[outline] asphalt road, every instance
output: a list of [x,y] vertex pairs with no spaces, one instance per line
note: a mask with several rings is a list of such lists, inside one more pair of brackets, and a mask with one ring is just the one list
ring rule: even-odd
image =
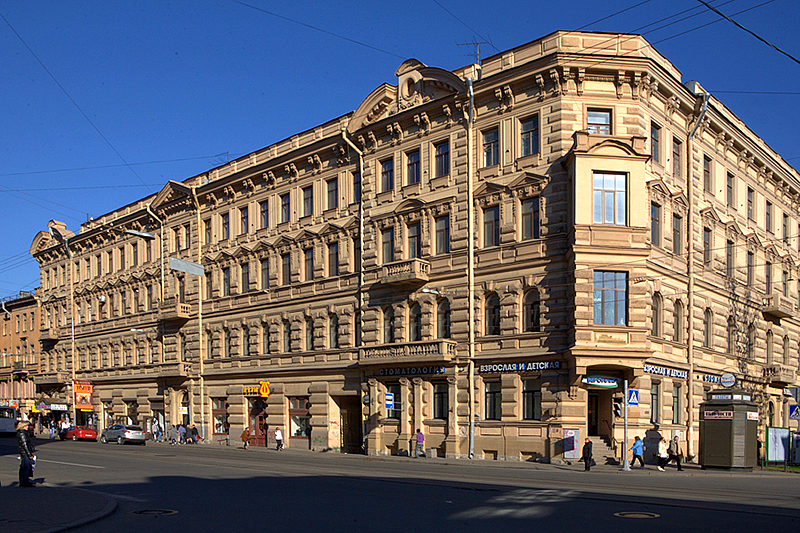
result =
[[[119,507],[112,515],[74,531],[87,532],[105,531],[237,531],[241,528],[257,530],[421,532],[466,531],[528,531],[534,528],[601,532],[660,531],[788,530],[800,526],[800,475],[778,473],[725,473],[696,470],[659,472],[652,468],[624,473],[613,467],[598,467],[586,474],[579,465],[565,466],[402,458],[368,458],[363,456],[226,447],[217,445],[191,446],[148,445],[136,446],[82,442],[38,441],[36,479],[52,486],[74,487],[101,492],[116,499]],[[13,439],[0,438],[0,481],[5,488],[15,480],[18,463]]]

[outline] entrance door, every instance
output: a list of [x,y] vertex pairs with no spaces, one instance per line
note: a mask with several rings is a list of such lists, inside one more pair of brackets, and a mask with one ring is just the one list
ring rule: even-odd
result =
[[251,429],[251,433],[250,444],[257,447],[266,447],[266,441],[267,427],[265,414],[263,411],[255,416],[254,426]]
[[341,441],[342,445],[341,450],[344,453],[364,453],[362,431],[360,398],[357,396],[344,396],[339,398],[341,418]]
[[587,431],[589,436],[594,436],[599,435],[599,420],[598,413],[599,395],[595,393],[588,393],[587,418]]

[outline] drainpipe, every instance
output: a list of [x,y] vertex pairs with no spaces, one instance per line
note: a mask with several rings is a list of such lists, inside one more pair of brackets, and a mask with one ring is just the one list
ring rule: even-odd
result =
[[[204,357],[203,350],[204,346],[203,337],[203,322],[202,318],[203,298],[201,294],[202,286],[202,280],[198,277],[198,335],[198,340],[200,395],[201,419],[201,432],[203,440],[206,441],[207,437],[206,432],[206,423],[205,410],[206,402],[204,384]],[[201,219],[200,206],[196,192],[196,187],[192,185],[191,189],[192,199],[196,213],[197,238],[195,240],[197,248],[197,263],[202,265],[202,245],[200,237]]]
[[2,306],[2,310],[7,314],[9,319],[11,319],[11,313],[7,310],[5,305],[5,301],[0,302],[0,303]]
[[[161,231],[160,249],[159,253],[161,260],[161,269],[160,302],[163,301],[165,292],[165,279],[164,256],[164,223],[152,210],[150,204],[146,204],[146,210],[149,215],[159,223]],[[199,235],[199,228],[198,233]]]
[[687,290],[687,319],[688,323],[687,342],[688,380],[687,393],[687,458],[692,459],[694,455],[694,395],[693,391],[694,383],[694,283],[695,279],[694,244],[694,180],[692,170],[692,143],[694,136],[706,113],[710,94],[704,91],[696,81],[690,81],[685,85],[697,98],[703,98],[702,110],[692,130],[687,137],[687,198],[689,205],[689,214],[687,222],[687,275],[688,279]]

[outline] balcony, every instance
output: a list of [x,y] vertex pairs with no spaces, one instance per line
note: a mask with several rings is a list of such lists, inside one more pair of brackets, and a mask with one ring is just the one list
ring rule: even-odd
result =
[[380,365],[394,363],[429,365],[432,364],[447,364],[456,356],[456,342],[449,340],[444,339],[430,342],[419,342],[381,345],[359,349],[359,366],[374,365]]
[[69,373],[65,372],[45,372],[37,375],[34,380],[37,385],[62,385],[66,384],[70,381],[70,377]]
[[180,320],[186,320],[190,318],[190,305],[188,304],[179,302],[176,298],[168,298],[159,304],[159,320],[163,321]]
[[40,342],[50,342],[54,343],[58,342],[60,334],[59,328],[55,327],[40,329],[39,338]]
[[13,361],[12,364],[12,375],[23,376],[28,374],[25,362],[23,361]]
[[795,370],[789,366],[781,364],[769,364],[764,370],[764,374],[771,384],[776,386],[783,387],[795,384],[796,375]]
[[779,292],[773,290],[772,294],[764,297],[762,307],[762,313],[766,316],[770,316],[778,319],[794,316],[794,304],[790,299],[784,296]]
[[418,258],[390,263],[382,267],[381,279],[382,283],[402,288],[415,289],[425,284],[429,281],[430,269],[430,262]]

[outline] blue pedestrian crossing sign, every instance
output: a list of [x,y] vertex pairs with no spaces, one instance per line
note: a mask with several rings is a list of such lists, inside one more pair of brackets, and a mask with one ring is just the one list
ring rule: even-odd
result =
[[639,404],[639,394],[638,390],[634,389],[629,389],[628,394],[628,405],[634,406],[638,406]]
[[386,393],[385,396],[385,408],[388,409],[394,409],[394,394],[392,393]]
[[789,418],[792,420],[800,420],[800,405],[790,405],[789,408]]

